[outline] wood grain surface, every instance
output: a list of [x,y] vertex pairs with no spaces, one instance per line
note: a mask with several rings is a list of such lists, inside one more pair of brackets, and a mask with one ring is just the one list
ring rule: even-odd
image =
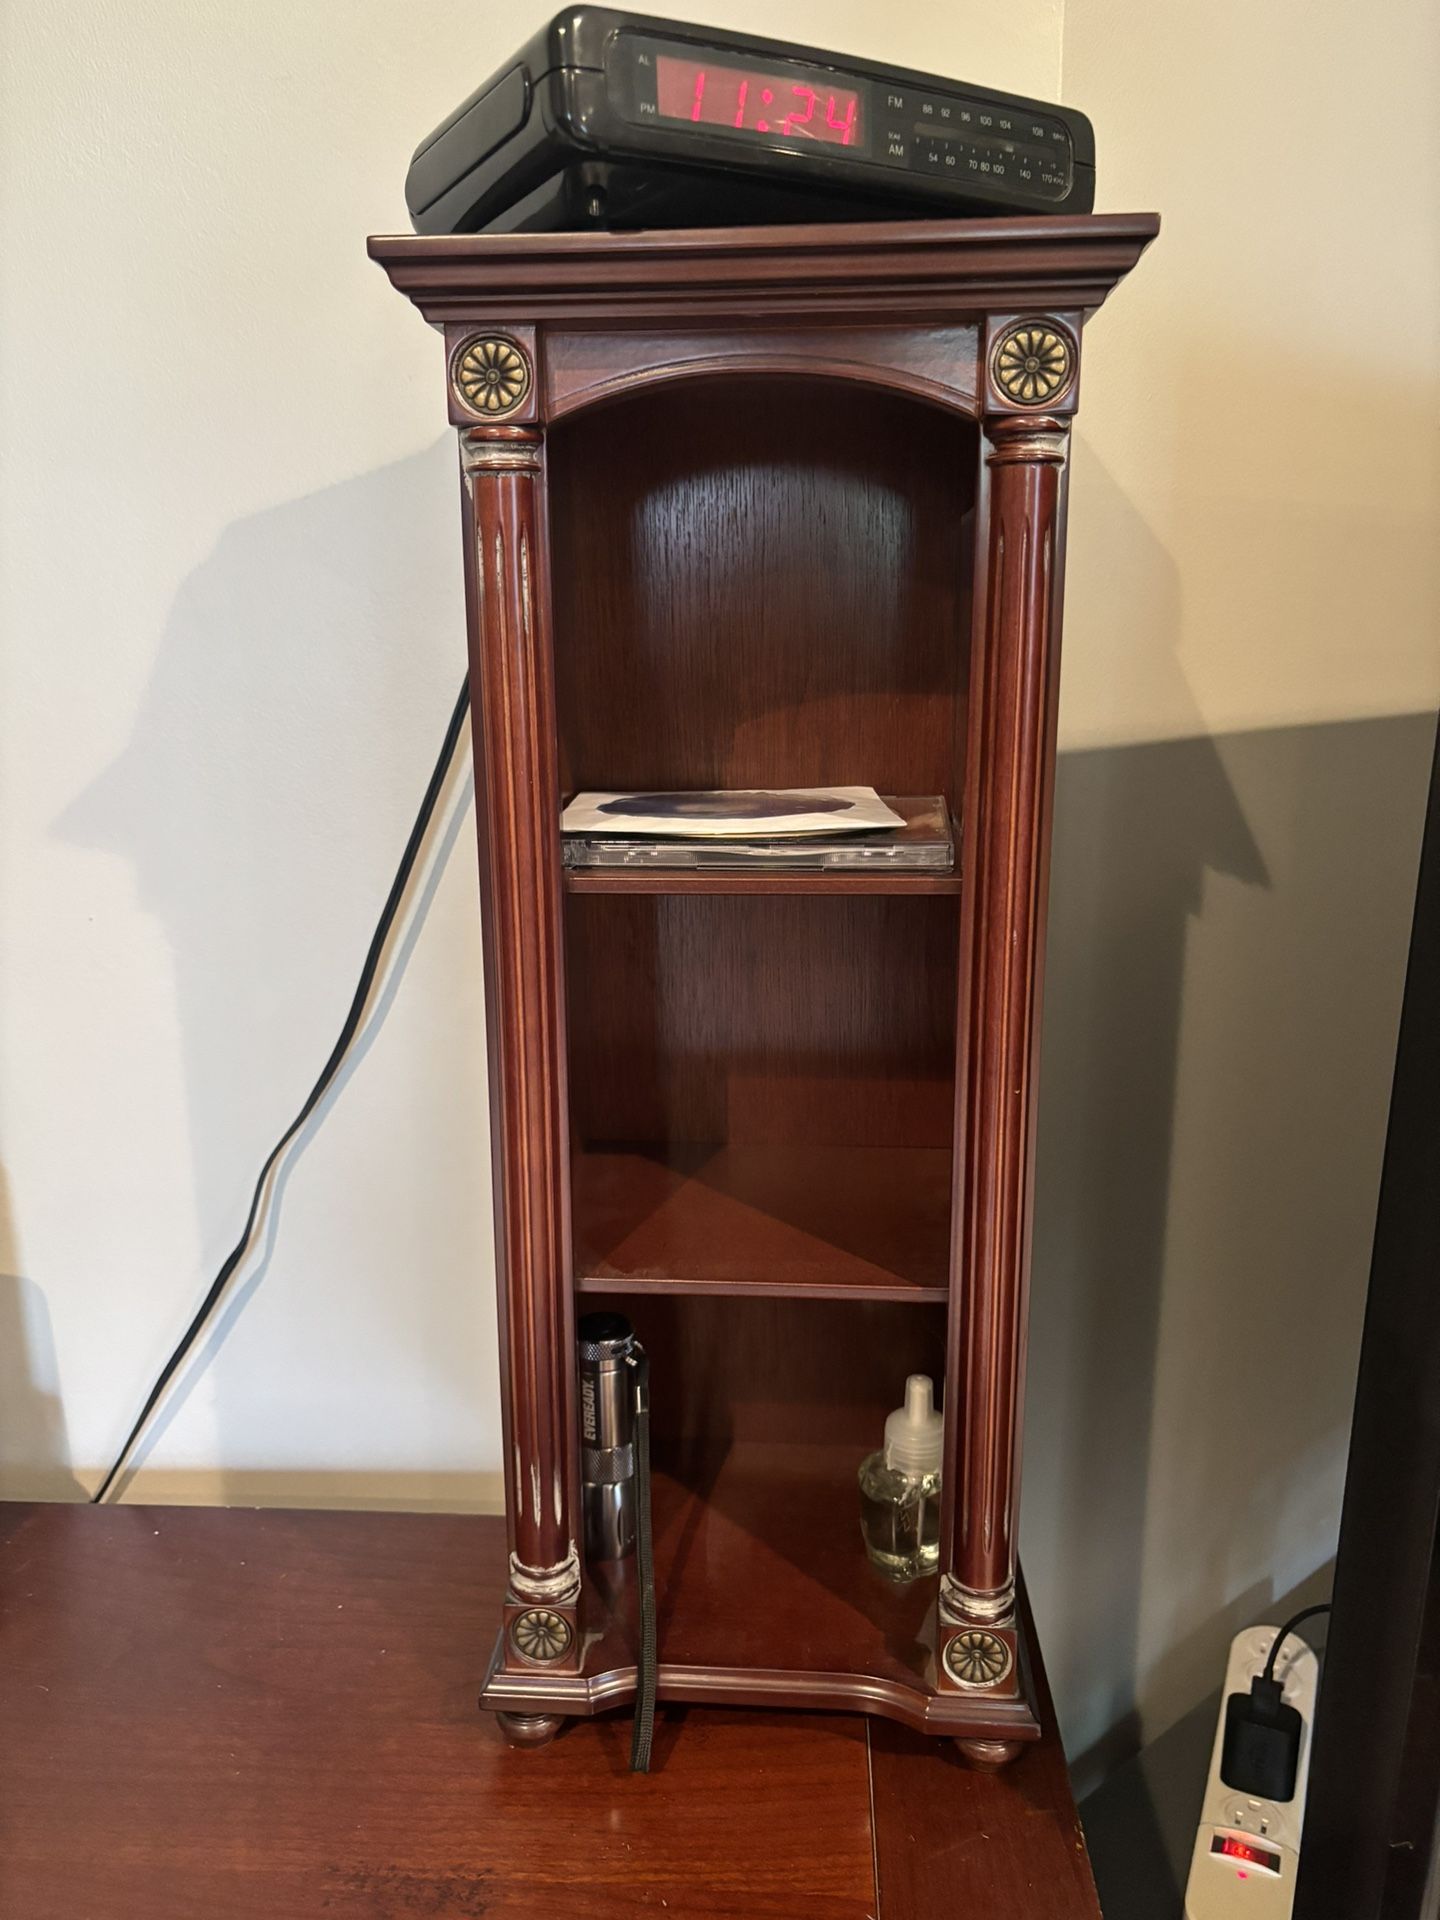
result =
[[577,896],[566,899],[570,1114],[578,1145],[602,1151],[635,1143],[782,1148],[950,1148],[953,1133],[958,913],[953,898]]
[[549,1920],[569,1914],[608,1920],[648,1913],[674,1920],[937,1920],[940,1915],[1097,1920],[1054,1728],[998,1779],[953,1764],[943,1744],[874,1723],[874,1834],[866,1723],[851,1716],[702,1710],[663,1713],[652,1776],[628,1774],[628,1720],[577,1721],[541,1752],[513,1753],[474,1701],[503,1592],[504,1528],[498,1518],[15,1505],[0,1507],[0,1911],[10,1920]]
[[873,1720],[869,1729],[878,1911],[883,1920],[1065,1920],[1098,1920],[1100,1908],[1082,1829],[1074,1805],[1034,1626],[1021,1597],[1042,1735],[999,1773],[976,1773],[952,1753],[889,1721]]

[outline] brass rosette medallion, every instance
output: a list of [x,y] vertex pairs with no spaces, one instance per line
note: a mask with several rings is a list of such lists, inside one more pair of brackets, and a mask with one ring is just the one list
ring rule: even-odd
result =
[[965,1688],[987,1688],[999,1685],[1009,1674],[1013,1664],[1011,1649],[1006,1641],[995,1634],[981,1629],[969,1629],[951,1637],[944,1647],[944,1663],[947,1671],[956,1684]]
[[532,375],[528,358],[515,342],[503,336],[481,336],[470,339],[456,352],[451,378],[458,398],[471,413],[487,418],[500,418],[515,412],[523,403],[530,391]]
[[515,1617],[510,1628],[510,1640],[515,1651],[525,1660],[540,1664],[552,1662],[563,1656],[571,1644],[573,1630],[563,1616],[548,1609],[529,1609]]
[[1015,405],[1041,408],[1056,399],[1070,384],[1074,369],[1074,351],[1069,338],[1043,322],[1023,321],[1009,328],[998,343],[992,358],[992,375],[996,388]]

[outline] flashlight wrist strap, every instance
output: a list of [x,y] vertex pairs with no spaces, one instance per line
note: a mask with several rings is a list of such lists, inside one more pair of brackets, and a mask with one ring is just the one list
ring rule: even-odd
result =
[[634,1441],[637,1506],[636,1521],[636,1565],[639,1600],[640,1638],[631,1757],[631,1771],[649,1772],[653,1734],[657,1676],[657,1639],[651,1503],[649,1362],[642,1349],[634,1358]]

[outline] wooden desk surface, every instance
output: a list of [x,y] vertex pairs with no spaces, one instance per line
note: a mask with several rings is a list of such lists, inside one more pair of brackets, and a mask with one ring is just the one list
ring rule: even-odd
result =
[[998,1777],[968,1771],[949,1747],[880,1721],[821,1715],[667,1711],[657,1729],[655,1773],[628,1774],[628,1717],[575,1724],[541,1752],[512,1752],[474,1702],[500,1603],[504,1554],[501,1522],[477,1517],[0,1504],[0,1913],[25,1920],[505,1920],[620,1920],[647,1913],[673,1920],[881,1920],[1097,1920],[1099,1910],[1046,1695],[1046,1738]]

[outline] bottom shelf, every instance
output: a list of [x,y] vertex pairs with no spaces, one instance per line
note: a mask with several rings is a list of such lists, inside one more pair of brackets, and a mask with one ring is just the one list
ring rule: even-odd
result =
[[[743,1442],[722,1449],[708,1448],[656,1470],[652,1481],[660,1667],[658,1693],[661,1700],[860,1710],[886,1714],[929,1732],[1022,1740],[1038,1735],[1024,1659],[1020,1700],[934,1691],[932,1653],[937,1582],[934,1578],[896,1586],[870,1565],[860,1537],[856,1476],[861,1456],[849,1447]],[[535,1675],[491,1672],[482,1703],[510,1712],[591,1713],[622,1704],[634,1695],[637,1635],[634,1560],[589,1568],[586,1598],[584,1673]]]

